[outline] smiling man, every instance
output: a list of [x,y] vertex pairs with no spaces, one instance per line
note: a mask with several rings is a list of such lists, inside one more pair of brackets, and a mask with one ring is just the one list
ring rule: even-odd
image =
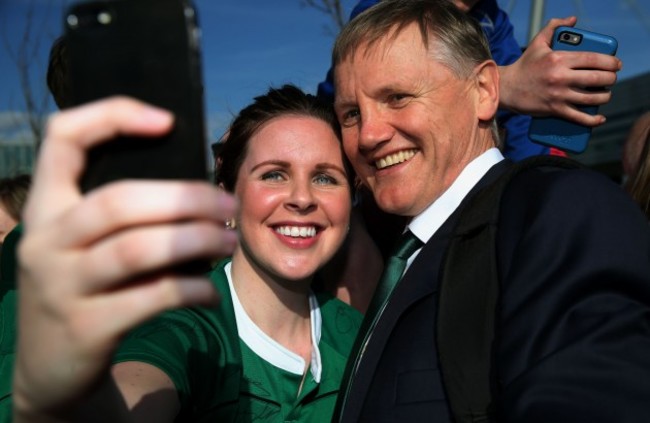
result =
[[[439,280],[443,258],[459,217],[467,202],[504,174],[512,163],[501,156],[494,119],[499,103],[499,74],[480,26],[449,2],[430,0],[385,0],[354,19],[339,35],[333,51],[336,91],[335,107],[342,129],[344,148],[360,179],[371,190],[381,210],[409,218],[408,229],[424,246],[410,255],[407,268],[393,291],[379,287],[378,292],[389,292],[387,299],[373,298],[376,307],[366,315],[358,348],[348,362],[348,379],[337,404],[340,421],[452,421],[445,384],[440,374],[436,328]],[[643,216],[621,190],[603,176],[584,169],[563,170],[547,167],[522,172],[509,183],[502,199],[494,251],[485,251],[497,259],[501,288],[492,361],[494,401],[485,412],[501,421],[636,421],[644,414],[650,391],[650,235]]]

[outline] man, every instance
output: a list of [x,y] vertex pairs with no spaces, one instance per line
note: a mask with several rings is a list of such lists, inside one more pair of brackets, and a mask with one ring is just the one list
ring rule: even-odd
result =
[[[522,59],[522,50],[514,36],[514,30],[507,13],[499,7],[496,0],[449,0],[461,10],[478,20],[488,40],[492,57],[499,66],[501,91],[500,108],[497,114],[497,121],[502,134],[502,152],[506,158],[517,161],[536,155],[545,154],[567,156],[564,152],[532,142],[528,137],[531,115],[544,115],[551,114],[574,120],[584,119],[588,116],[575,115],[576,110],[571,103],[576,87],[591,86],[590,75],[583,71],[585,63],[576,55],[566,55],[563,61],[550,61],[547,57],[551,52],[549,45],[553,28],[546,27],[528,46]],[[330,67],[325,80],[318,85],[318,96],[334,101],[333,71]],[[381,0],[360,0],[353,9],[350,15],[351,20]],[[575,16],[557,21],[557,25],[573,26],[576,22]],[[579,121],[592,126],[603,122]],[[607,70],[594,68],[594,71]]]
[[[501,66],[510,65],[522,56],[522,51],[515,38],[513,27],[506,12],[501,9],[495,0],[456,0],[452,1],[463,12],[468,13],[479,21],[488,39],[491,53],[496,63]],[[534,143],[528,137],[528,129],[530,125],[530,116],[516,113],[503,108],[498,111],[497,120],[503,132],[502,143],[502,151],[505,157],[517,161],[534,155],[545,154],[564,154],[558,150]],[[326,80],[318,84],[318,95],[330,99],[334,98],[333,73],[330,68]],[[350,13],[350,20],[380,1],[381,0],[360,0]],[[542,72],[532,73],[542,78]],[[544,89],[549,89],[553,87],[549,85]],[[528,68],[521,71],[530,72]],[[512,83],[505,86],[512,87]]]
[[[365,337],[359,353],[348,361],[350,379],[339,401],[341,422],[369,421],[451,421],[446,392],[439,371],[435,330],[438,280],[442,260],[458,215],[465,203],[512,165],[497,150],[497,134],[494,119],[499,103],[499,75],[480,27],[446,0],[385,0],[358,17],[341,32],[334,47],[336,109],[342,128],[344,148],[360,179],[371,191],[381,210],[409,218],[408,229],[425,245],[410,256],[408,267]],[[546,422],[575,421],[637,421],[646,415],[650,386],[650,234],[642,215],[621,189],[601,175],[585,170],[533,170],[520,174],[509,185],[502,199],[495,254],[499,268],[501,290],[494,357],[495,408],[498,421]],[[612,85],[611,73],[597,73],[598,84]]]
[[[604,117],[581,113],[574,105],[577,95],[589,95],[590,99],[583,99],[585,104],[602,104],[610,100],[603,92],[585,91],[584,87],[596,87],[591,77],[595,72],[608,72],[611,78],[618,69],[618,61],[604,55],[604,60],[585,61],[586,56],[579,52],[563,54],[561,60],[555,57],[550,45],[554,28],[561,25],[572,26],[576,24],[576,17],[552,20],[529,44],[524,53],[514,37],[514,30],[507,13],[499,7],[496,0],[448,0],[460,10],[478,21],[486,36],[492,57],[499,66],[500,106],[496,118],[500,133],[500,149],[505,158],[518,161],[537,155],[555,155],[566,156],[566,152],[538,144],[530,140],[528,132],[532,116],[544,116],[551,115],[571,120],[584,125],[595,126],[604,123]],[[371,198],[365,198],[365,191],[360,206],[368,231],[385,258],[389,251],[396,232],[402,225],[400,220],[379,211]],[[325,81],[318,84],[318,96],[334,101],[333,68],[329,68]],[[381,1],[379,0],[360,0],[350,13],[350,20]]]

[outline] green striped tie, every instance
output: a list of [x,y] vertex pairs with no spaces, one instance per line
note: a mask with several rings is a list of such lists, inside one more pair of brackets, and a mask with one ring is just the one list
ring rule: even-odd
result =
[[401,237],[388,260],[362,323],[354,345],[351,351],[342,380],[342,384],[334,414],[335,420],[340,418],[340,413],[344,406],[355,374],[361,358],[363,349],[376,325],[378,319],[394,288],[401,278],[407,263],[408,258],[424,244],[410,231],[406,231]]
[[375,316],[382,308],[390,296],[394,288],[400,280],[406,266],[408,258],[417,250],[422,247],[423,243],[410,231],[406,231],[400,238],[393,252],[387,261],[383,272],[365,316],[364,320],[373,320]]

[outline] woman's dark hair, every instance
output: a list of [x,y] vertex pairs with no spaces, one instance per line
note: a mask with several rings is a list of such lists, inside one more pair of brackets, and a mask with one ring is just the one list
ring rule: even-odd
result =
[[[255,97],[254,102],[243,109],[233,121],[226,136],[224,136],[216,159],[215,182],[222,185],[226,190],[232,192],[235,186],[239,170],[246,156],[250,139],[264,124],[275,118],[288,115],[312,117],[320,119],[329,125],[340,140],[340,127],[331,104],[320,99],[313,95],[305,93],[300,89],[292,85],[285,85],[280,88],[272,88],[264,95]],[[348,162],[344,157],[343,161],[350,181],[352,173]]]
[[0,179],[0,205],[14,220],[19,221],[21,220],[21,216],[26,200],[31,183],[31,175],[27,174],[22,174],[17,176]]
[[47,85],[57,106],[62,110],[72,106],[70,96],[70,85],[68,79],[68,44],[65,34],[56,39],[52,44],[49,55],[46,79]]
[[650,222],[650,132],[646,132],[645,139],[643,143],[643,148],[639,157],[635,173],[630,176],[624,187],[628,193],[632,196],[633,200],[640,206],[647,218]]

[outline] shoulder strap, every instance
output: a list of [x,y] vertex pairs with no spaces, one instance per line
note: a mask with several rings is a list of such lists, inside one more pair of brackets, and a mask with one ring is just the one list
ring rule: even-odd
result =
[[473,196],[463,208],[448,248],[440,280],[439,305],[437,320],[437,343],[442,376],[451,410],[456,422],[489,422],[494,416],[492,401],[496,386],[492,355],[499,288],[496,249],[496,236],[500,202],[503,191],[512,178],[523,171],[536,167],[545,167],[569,169],[580,167],[578,163],[572,160],[555,156],[538,156],[513,164],[496,180]]

